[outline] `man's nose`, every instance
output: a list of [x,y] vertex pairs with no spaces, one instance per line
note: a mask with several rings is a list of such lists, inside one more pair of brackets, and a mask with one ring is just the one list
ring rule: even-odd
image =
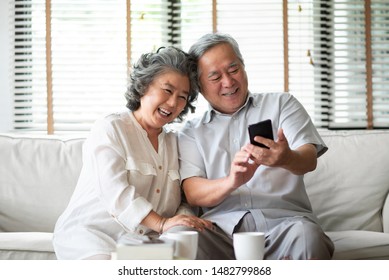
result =
[[223,75],[222,79],[222,83],[223,87],[230,87],[234,84],[234,80],[230,75],[226,74],[227,75]]

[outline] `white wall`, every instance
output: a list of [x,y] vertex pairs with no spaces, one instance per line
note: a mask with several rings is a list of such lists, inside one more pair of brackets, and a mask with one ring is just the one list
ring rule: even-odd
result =
[[10,30],[9,15],[9,10],[10,0],[0,0],[0,132],[6,132],[12,130],[12,125],[13,99],[10,86],[11,85],[10,64],[10,59],[11,55],[10,46],[9,34]]

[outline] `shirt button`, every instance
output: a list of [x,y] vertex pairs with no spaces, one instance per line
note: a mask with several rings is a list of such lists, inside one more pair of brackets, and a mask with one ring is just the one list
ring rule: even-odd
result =
[[160,193],[160,189],[156,189],[156,193]]
[[162,170],[162,166],[157,167],[160,169],[158,170]]

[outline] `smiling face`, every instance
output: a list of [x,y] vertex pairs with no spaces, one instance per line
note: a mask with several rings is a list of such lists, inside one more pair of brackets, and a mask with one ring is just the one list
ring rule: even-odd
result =
[[201,92],[205,99],[218,111],[227,114],[231,114],[237,111],[245,102],[248,94],[248,86],[247,75],[243,65],[236,55],[230,45],[225,43],[217,45],[206,51],[201,57],[198,62],[199,78],[201,88]]
[[146,90],[144,95],[140,99],[141,106],[134,113],[135,117],[143,128],[150,134],[153,133],[160,133],[162,126],[174,120],[186,106],[190,87],[189,78],[186,76],[171,70],[170,71],[166,71],[156,77]]

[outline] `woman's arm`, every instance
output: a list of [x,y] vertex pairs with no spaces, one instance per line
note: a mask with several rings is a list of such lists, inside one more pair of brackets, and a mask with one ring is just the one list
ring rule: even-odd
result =
[[150,213],[142,220],[141,224],[161,234],[170,228],[176,226],[182,226],[191,227],[197,230],[202,231],[205,227],[212,228],[212,222],[190,215],[177,215],[170,218],[166,218],[159,215],[155,211],[150,211]]

